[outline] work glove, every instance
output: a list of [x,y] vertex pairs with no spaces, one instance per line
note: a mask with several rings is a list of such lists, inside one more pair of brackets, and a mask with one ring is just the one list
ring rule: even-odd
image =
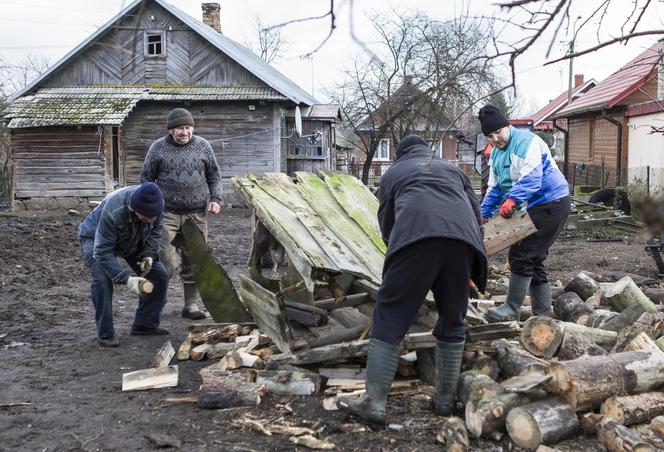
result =
[[138,263],[139,268],[141,269],[141,273],[140,276],[142,277],[146,275],[151,271],[153,262],[153,258],[152,257],[148,257],[146,256],[141,259]]
[[141,290],[141,284],[147,282],[147,281],[144,277],[129,276],[127,280],[126,285],[131,292],[137,295],[143,295],[143,292]]
[[499,214],[505,218],[509,218],[512,216],[513,210],[516,205],[516,201],[510,198],[507,198],[500,207]]

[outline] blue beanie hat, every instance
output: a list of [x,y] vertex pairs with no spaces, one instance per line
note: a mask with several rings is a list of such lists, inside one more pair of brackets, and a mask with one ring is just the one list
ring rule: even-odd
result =
[[146,182],[136,188],[130,199],[129,206],[136,212],[149,217],[156,217],[161,215],[164,211],[164,201],[162,193],[158,186],[152,182]]

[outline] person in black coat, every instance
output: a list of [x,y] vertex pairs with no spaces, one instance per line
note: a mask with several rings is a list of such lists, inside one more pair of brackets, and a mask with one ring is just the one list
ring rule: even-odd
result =
[[369,343],[366,376],[366,393],[357,400],[342,398],[336,403],[340,409],[375,423],[384,423],[387,395],[399,361],[401,342],[420,308],[429,290],[433,292],[439,317],[433,333],[436,338],[436,387],[433,403],[434,412],[441,415],[448,415],[453,411],[455,394],[460,370],[465,338],[464,320],[468,306],[469,280],[473,280],[481,292],[486,288],[487,264],[479,202],[466,175],[454,165],[435,157],[426,142],[420,136],[410,135],[401,140],[397,149],[395,163],[381,179],[378,218],[383,239],[388,246],[383,271],[383,281],[378,291]]

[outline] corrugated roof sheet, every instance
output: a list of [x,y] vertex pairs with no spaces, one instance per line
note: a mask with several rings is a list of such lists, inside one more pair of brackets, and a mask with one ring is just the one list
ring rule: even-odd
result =
[[656,76],[658,63],[661,58],[659,41],[619,69],[588,92],[567,106],[554,116],[563,117],[585,112],[599,110],[603,108],[611,108],[616,105],[627,96]]
[[[536,126],[562,108],[567,104],[568,96],[568,90],[565,90],[541,109],[529,117],[533,121],[533,125]],[[572,101],[573,101],[582,94],[593,88],[598,83],[593,79],[591,79],[572,89]]]
[[37,93],[16,99],[4,112],[4,117],[10,119],[9,128],[17,128],[62,125],[117,125],[121,123],[140,100],[157,101],[189,100],[194,101],[227,100],[283,100],[287,98],[270,87],[148,87],[104,86],[102,87],[78,87],[46,88],[40,89]]
[[[216,47],[254,75],[278,92],[297,104],[313,105],[319,103],[316,99],[270,65],[257,56],[248,48],[217,32],[207,25],[192,17],[177,8],[162,0],[153,0],[164,8]],[[68,60],[87,48],[89,44],[106,32],[110,27],[140,5],[145,0],[136,0],[96,31],[21,91],[16,94],[15,98],[23,95],[31,90],[65,64]]]

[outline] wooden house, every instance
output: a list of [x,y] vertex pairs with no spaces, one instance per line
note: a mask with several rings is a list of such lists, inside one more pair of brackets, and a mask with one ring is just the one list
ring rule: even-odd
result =
[[571,103],[553,116],[557,125],[562,118],[567,121],[567,148],[566,163],[568,171],[567,178],[572,185],[590,185],[599,187],[624,185],[627,181],[627,172],[630,150],[628,145],[630,132],[626,112],[630,105],[647,101],[657,98],[657,76],[661,59],[660,44],[656,43],[584,94],[575,99]]
[[[288,172],[299,170],[334,169],[336,159],[332,126],[340,114],[335,106],[324,105],[242,45],[223,35],[220,28],[219,5],[214,3],[203,4],[203,23],[162,0],[136,0],[128,6],[15,96],[4,115],[9,127],[13,160],[12,204],[16,207],[31,208],[69,207],[101,198],[116,188],[136,183],[146,152],[153,141],[166,134],[166,115],[174,107],[184,107],[192,112],[196,121],[195,134],[210,140],[223,173],[225,202],[238,201],[229,186],[230,177],[247,173]],[[302,136],[295,132],[298,115],[303,124]]]

